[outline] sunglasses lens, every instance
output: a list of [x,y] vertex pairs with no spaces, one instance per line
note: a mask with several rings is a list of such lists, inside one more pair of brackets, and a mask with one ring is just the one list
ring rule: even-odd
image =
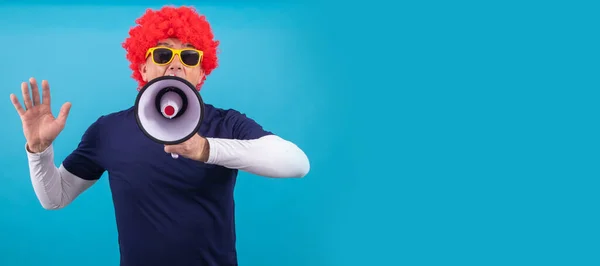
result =
[[157,48],[159,49],[155,49],[153,53],[153,59],[156,63],[160,64],[164,64],[170,61],[173,55],[172,51],[168,49],[162,48]]
[[181,53],[181,59],[184,64],[193,66],[197,64],[199,64],[198,63],[200,59],[200,54],[196,51],[190,50],[186,50]]

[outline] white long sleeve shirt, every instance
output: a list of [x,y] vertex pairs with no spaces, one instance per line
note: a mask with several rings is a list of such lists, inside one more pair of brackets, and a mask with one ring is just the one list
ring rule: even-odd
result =
[[[232,169],[237,169],[261,176],[276,178],[297,178],[304,177],[309,171],[310,167],[308,158],[302,150],[293,143],[275,135],[269,135],[253,140],[243,140],[208,138],[210,150],[207,164],[219,165]],[[34,190],[42,206],[47,209],[57,209],[65,207],[84,191],[94,184],[98,180],[89,180],[81,178],[70,172],[61,164],[57,167],[54,160],[54,148],[52,144],[45,151],[38,153],[32,153],[26,149],[29,163],[30,175]]]

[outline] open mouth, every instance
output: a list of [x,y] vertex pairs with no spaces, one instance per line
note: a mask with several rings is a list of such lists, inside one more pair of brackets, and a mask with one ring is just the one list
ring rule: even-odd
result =
[[184,72],[182,71],[166,71],[164,75],[165,76],[171,76],[184,77]]

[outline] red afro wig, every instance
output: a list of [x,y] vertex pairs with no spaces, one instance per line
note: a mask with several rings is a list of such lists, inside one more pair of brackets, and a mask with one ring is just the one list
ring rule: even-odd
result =
[[139,66],[146,61],[145,54],[148,49],[155,46],[161,40],[169,38],[174,38],[178,39],[184,43],[188,43],[192,45],[197,49],[202,50],[204,54],[201,66],[205,74],[197,88],[199,91],[206,78],[218,65],[217,56],[216,54],[219,41],[214,40],[214,36],[210,25],[207,21],[205,16],[198,14],[194,8],[190,7],[176,7],[166,6],[157,11],[150,9],[146,10],[145,14],[136,20],[137,25],[129,30],[129,36],[122,45],[126,52],[126,57],[130,63],[130,67],[133,72],[132,76],[138,83],[140,87],[145,84],[139,71]]

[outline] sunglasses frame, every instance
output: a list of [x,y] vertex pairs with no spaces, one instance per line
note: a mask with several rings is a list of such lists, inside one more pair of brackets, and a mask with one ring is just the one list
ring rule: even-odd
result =
[[[168,47],[158,46],[160,47],[155,47],[149,48],[146,54],[146,58],[148,58],[148,56],[151,56],[153,63],[159,65],[165,65],[170,64],[176,55],[180,56],[179,57],[180,62],[184,65],[188,67],[195,67],[201,64],[201,63],[203,59],[203,51],[191,48],[176,49]],[[153,54],[156,49],[166,49],[171,51],[172,55],[168,62],[164,63],[159,63],[155,61]],[[185,51],[194,51],[198,53],[199,55],[199,59],[197,64],[193,65],[189,65],[184,62],[183,61],[181,54],[181,53]]]

